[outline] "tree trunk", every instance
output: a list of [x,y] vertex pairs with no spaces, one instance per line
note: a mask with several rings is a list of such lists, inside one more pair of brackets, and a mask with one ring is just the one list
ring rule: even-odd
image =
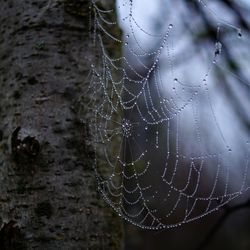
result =
[[67,249],[122,249],[122,224],[120,220],[103,202],[97,191],[94,172],[91,167],[94,157],[92,148],[86,143],[89,139],[88,130],[89,123],[86,117],[81,117],[81,123],[76,111],[80,94],[84,92],[88,84],[84,82],[89,71],[89,58],[93,57],[90,47],[91,41],[89,37],[88,1],[46,0],[5,0],[1,2],[0,17],[0,87],[0,179],[0,223],[1,227],[0,236],[0,249]]

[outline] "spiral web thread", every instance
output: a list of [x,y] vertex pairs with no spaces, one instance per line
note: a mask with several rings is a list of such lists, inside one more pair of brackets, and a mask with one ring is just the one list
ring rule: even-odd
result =
[[[242,147],[240,156],[243,160],[237,171],[238,181],[234,186],[235,178],[233,162],[235,149],[224,133],[213,106],[213,100],[210,93],[210,81],[214,80],[209,78],[215,68],[224,68],[223,63],[219,62],[222,56],[223,46],[219,39],[221,27],[234,32],[232,36],[242,36],[239,28],[222,19],[202,1],[196,1],[206,11],[217,20],[217,41],[208,53],[210,57],[205,70],[199,80],[195,83],[186,82],[179,79],[175,70],[177,66],[178,56],[175,52],[174,30],[176,24],[169,22],[165,32],[157,34],[153,34],[140,25],[134,16],[134,0],[124,0],[119,9],[128,6],[129,13],[121,18],[121,22],[126,22],[129,31],[123,34],[123,41],[116,37],[117,22],[114,18],[114,11],[101,9],[99,2],[92,0],[92,22],[93,22],[91,34],[94,46],[98,56],[96,60],[91,62],[91,70],[88,93],[91,97],[89,107],[93,113],[91,133],[93,138],[92,144],[96,151],[95,168],[99,188],[105,200],[121,217],[142,228],[153,229],[173,228],[185,223],[195,220],[215,211],[247,190],[249,155],[248,141],[243,138]],[[209,147],[206,142],[208,138],[203,122],[206,116],[214,133],[223,147]],[[145,49],[136,36],[139,32],[155,41],[156,46],[152,49]],[[115,46],[122,46],[128,52],[118,59],[106,44],[111,44]],[[232,73],[231,75],[239,84],[248,85],[246,81]],[[209,112],[204,117],[199,109],[201,105],[205,106]],[[167,72],[168,78],[162,76],[162,72]],[[165,62],[163,71],[161,61]],[[192,136],[192,144],[189,143]]]

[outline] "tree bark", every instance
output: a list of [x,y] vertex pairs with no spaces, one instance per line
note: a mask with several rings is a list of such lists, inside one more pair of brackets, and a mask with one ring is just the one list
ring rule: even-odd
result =
[[0,221],[0,249],[67,249],[122,249],[122,240],[123,234],[121,220],[104,203],[98,193],[92,164],[94,159],[93,149],[86,143],[89,140],[87,110],[85,110],[86,117],[81,117],[81,123],[76,111],[79,105],[84,106],[77,101],[81,93],[84,93],[89,84],[84,82],[89,71],[89,60],[93,55],[90,49],[91,40],[89,36],[88,1],[46,0],[5,0],[1,2],[0,17],[0,123]]

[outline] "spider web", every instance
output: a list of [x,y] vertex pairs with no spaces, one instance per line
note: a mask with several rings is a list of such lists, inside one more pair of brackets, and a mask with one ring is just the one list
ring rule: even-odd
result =
[[[182,9],[180,0],[171,5],[162,0],[160,8],[167,12],[168,17],[157,21],[159,25],[145,24],[138,16],[138,6],[151,3],[146,1],[120,0],[117,9],[120,14],[119,24],[123,29],[123,39],[120,41],[118,25],[113,10],[102,9],[100,1],[93,1],[91,5],[92,11],[91,20],[92,24],[91,35],[97,58],[91,62],[88,95],[92,96],[89,105],[93,115],[91,125],[92,144],[95,150],[95,171],[99,188],[105,200],[121,217],[142,228],[153,229],[172,228],[202,217],[218,209],[250,188],[247,186],[249,162],[249,131],[242,127],[224,91],[226,78],[232,88],[239,94],[249,89],[247,78],[233,73],[223,56],[223,42],[219,40],[222,32],[228,32],[228,39],[240,39],[240,44],[246,43],[246,38],[242,36],[240,28],[223,18],[209,5],[204,1],[195,1],[213,22],[217,28],[217,37],[213,45],[198,45],[190,38],[183,38],[186,33],[192,33],[192,27],[180,29],[177,8]],[[112,48],[114,46],[123,48],[123,56],[118,58]],[[194,26],[201,21],[198,17],[192,21]]]

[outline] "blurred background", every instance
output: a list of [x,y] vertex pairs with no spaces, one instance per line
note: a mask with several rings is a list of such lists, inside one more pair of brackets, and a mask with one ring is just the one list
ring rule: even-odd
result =
[[[176,210],[175,206],[178,195],[171,196],[166,204],[161,203],[172,188],[164,186],[163,179],[169,184],[175,182],[175,187],[181,188],[181,183],[187,183],[185,193],[190,194],[199,180],[199,186],[196,191],[196,197],[220,197],[225,196],[224,201],[235,197],[224,195],[243,191],[244,195],[228,203],[216,212],[178,227],[154,231],[142,229],[126,222],[126,250],[178,249],[250,249],[250,210],[248,186],[248,172],[250,115],[249,111],[250,97],[250,62],[250,5],[249,1],[219,0],[210,1],[186,0],[135,0],[131,1],[117,0],[117,10],[119,18],[119,24],[123,32],[123,55],[126,59],[124,83],[128,90],[123,94],[124,102],[131,102],[131,96],[142,92],[136,103],[137,109],[124,109],[124,116],[138,126],[133,126],[133,133],[137,143],[131,142],[129,148],[125,144],[126,162],[135,162],[142,152],[148,153],[143,165],[148,162],[153,166],[149,173],[140,183],[151,184],[157,192],[157,197],[147,193],[148,204],[157,209],[157,216],[162,218],[171,211]],[[208,211],[223,203],[221,199],[217,205],[197,204],[192,218],[204,214],[204,206]],[[200,180],[185,169],[195,168],[201,170],[201,159],[205,159]],[[172,214],[170,221],[162,219],[164,223],[176,223],[181,215],[181,205],[179,211]],[[124,179],[125,185],[130,190],[136,185],[136,181]],[[132,83],[129,79],[140,82],[146,78],[145,88]],[[161,124],[163,118],[170,118]],[[126,211],[132,211],[129,204]],[[175,180],[170,179],[174,174]]]

